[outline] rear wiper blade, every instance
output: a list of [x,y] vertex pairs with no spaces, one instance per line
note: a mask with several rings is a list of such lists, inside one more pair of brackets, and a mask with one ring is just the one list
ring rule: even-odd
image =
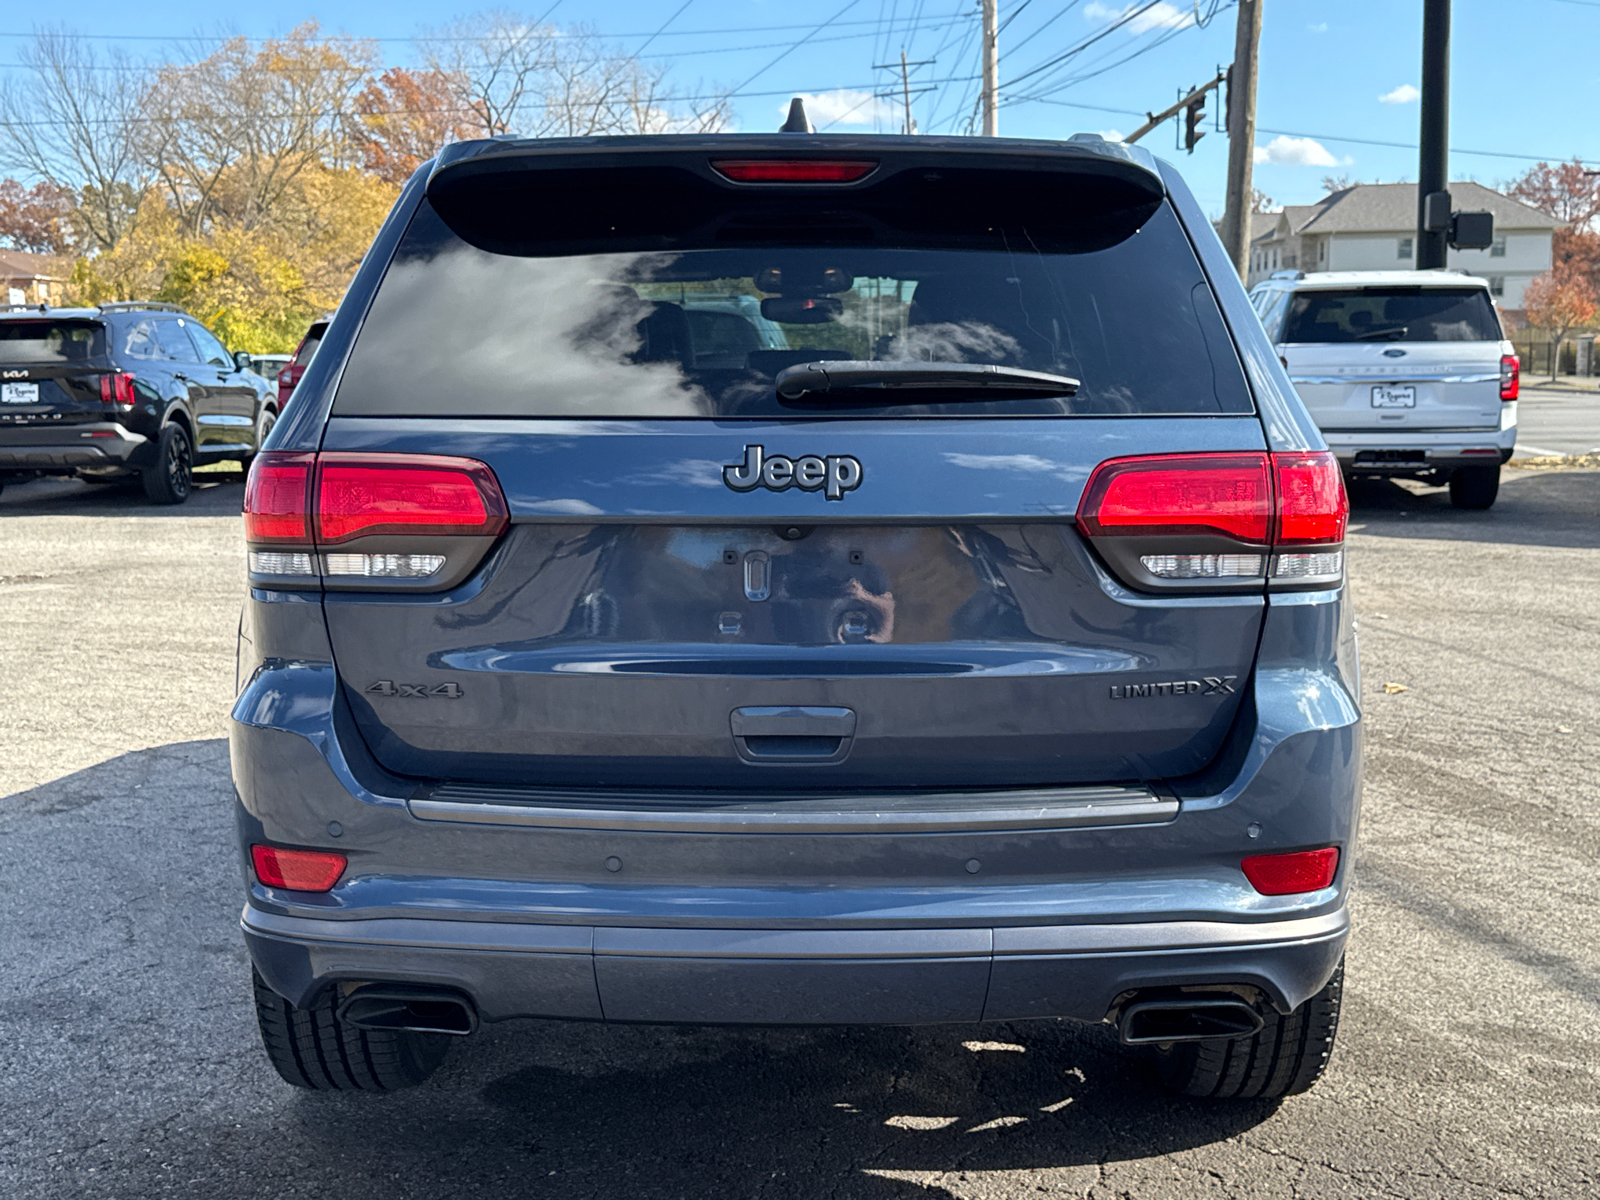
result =
[[1356,336],[1355,341],[1378,340],[1399,340],[1404,338],[1408,332],[1408,326],[1401,325],[1367,332]]
[[824,360],[787,367],[776,376],[775,387],[779,396],[792,400],[812,392],[821,393],[873,389],[944,389],[1009,391],[1038,395],[1073,396],[1079,390],[1079,380],[1064,376],[993,364],[908,361]]

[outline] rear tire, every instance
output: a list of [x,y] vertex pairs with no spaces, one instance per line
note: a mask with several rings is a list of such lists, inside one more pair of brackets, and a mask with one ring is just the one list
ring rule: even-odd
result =
[[300,1009],[270,989],[252,968],[254,998],[262,1042],[271,1063],[285,1082],[306,1089],[340,1091],[391,1091],[416,1086],[431,1076],[441,1063],[451,1043],[449,1035],[385,1030],[363,1030],[340,1020],[335,1013],[338,997],[336,988],[327,988],[313,1005]]
[[1451,501],[1455,508],[1468,510],[1486,510],[1494,504],[1498,492],[1500,476],[1500,466],[1474,466],[1459,468],[1451,474],[1449,485]]
[[187,500],[192,490],[193,451],[187,432],[180,424],[170,424],[161,429],[156,448],[156,461],[143,472],[142,478],[145,494],[152,503],[167,505],[180,504]]
[[1266,1099],[1298,1094],[1309,1090],[1324,1073],[1334,1046],[1340,1011],[1344,965],[1342,960],[1326,987],[1288,1015],[1269,1011],[1264,1027],[1252,1037],[1173,1044],[1156,1052],[1158,1069],[1167,1088],[1191,1097],[1226,1099]]

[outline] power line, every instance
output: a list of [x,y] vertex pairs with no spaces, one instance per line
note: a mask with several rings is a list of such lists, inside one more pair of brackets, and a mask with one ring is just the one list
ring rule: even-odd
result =
[[[1323,142],[1345,143],[1411,150],[1419,150],[1419,144],[1311,132],[1263,127],[1258,126],[1258,132],[1284,136],[1308,138]],[[1569,156],[1541,155],[1451,147],[1450,153],[1531,161],[1554,162],[1566,161]],[[1062,107],[1144,118],[1148,115],[1142,111],[1094,104],[1039,98],[1035,102]]]
[[642,55],[643,51],[654,41],[689,7],[693,4],[695,0],[684,0],[683,4],[634,52],[635,57]]
[[817,33],[857,5],[861,0],[847,0],[847,3],[829,18],[812,27],[811,31],[787,48],[731,91],[730,96],[741,94],[748,85],[808,41]]

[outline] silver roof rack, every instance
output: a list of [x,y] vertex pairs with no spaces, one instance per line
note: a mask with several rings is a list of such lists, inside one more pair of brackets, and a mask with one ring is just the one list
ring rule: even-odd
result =
[[148,310],[178,313],[185,313],[184,309],[180,306],[168,303],[149,301],[122,301],[103,303],[97,306],[100,311],[105,312],[135,311]]

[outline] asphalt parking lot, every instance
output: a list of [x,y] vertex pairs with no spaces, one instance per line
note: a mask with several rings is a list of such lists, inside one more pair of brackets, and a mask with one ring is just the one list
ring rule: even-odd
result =
[[242,584],[238,476],[218,476],[183,509],[151,509],[139,493],[48,483],[7,489],[0,506],[0,1192],[15,1197],[620,1197],[1404,1197],[1580,1197],[1600,1195],[1600,904],[1594,882],[1600,839],[1600,471],[1508,471],[1499,506],[1486,513],[1455,512],[1442,491],[1379,483],[1356,488],[1350,563],[1360,621],[1368,734],[1367,785],[1343,1029],[1330,1073],[1312,1093],[1277,1104],[1204,1105],[1163,1095],[1149,1070],[1099,1030],[1052,1024],[876,1030],[709,1030],[511,1022],[464,1042],[425,1088],[390,1096],[307,1095],[278,1082],[258,1049],[240,934],[224,721],[233,685],[232,644]]

